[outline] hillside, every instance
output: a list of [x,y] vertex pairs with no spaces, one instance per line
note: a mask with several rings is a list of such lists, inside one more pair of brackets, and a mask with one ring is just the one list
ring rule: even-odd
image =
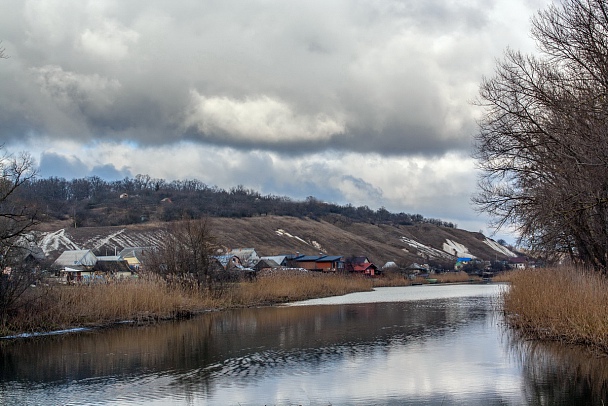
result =
[[[255,248],[259,255],[302,254],[327,254],[348,256],[364,255],[380,266],[390,261],[402,264],[453,261],[458,256],[472,256],[486,260],[504,259],[515,255],[481,234],[432,224],[395,225],[355,222],[341,215],[326,216],[324,220],[284,216],[262,216],[239,218],[211,217],[210,221],[218,242],[225,248]],[[151,222],[135,225],[107,227],[88,227],[70,228],[67,223],[45,223],[40,229],[40,245],[52,260],[65,249],[90,249],[99,255],[111,255],[127,246],[154,246],[158,240],[160,227],[167,223]]]

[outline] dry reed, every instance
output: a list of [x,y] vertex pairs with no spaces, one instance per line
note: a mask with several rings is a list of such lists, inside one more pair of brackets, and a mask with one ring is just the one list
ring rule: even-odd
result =
[[[370,278],[349,275],[286,271],[259,277],[252,282],[243,282],[228,284],[211,292],[188,283],[175,283],[169,286],[165,280],[152,276],[131,280],[106,281],[88,284],[39,286],[28,292],[24,306],[12,313],[7,323],[0,327],[0,335],[23,332],[45,331],[82,326],[102,326],[125,321],[143,323],[189,316],[198,313],[211,310],[240,307],[261,306],[370,290],[375,286],[407,286],[413,282],[401,274],[387,275],[381,278]],[[466,274],[450,273],[436,276],[439,282],[456,282],[469,279]]]
[[164,280],[152,276],[133,280],[124,280],[86,284],[40,286],[32,289],[24,299],[24,305],[12,313],[10,318],[4,326],[0,326],[0,335],[23,332],[46,331],[81,326],[102,326],[124,321],[132,321],[138,323],[183,317],[210,310],[234,307],[257,306],[329,296],[339,295],[357,291],[371,290],[372,284],[370,279],[328,274],[308,273],[286,273],[265,277],[261,277],[254,281],[232,284],[220,290],[211,292],[189,284],[168,286]]
[[26,304],[15,312],[4,328],[5,332],[19,332],[40,331],[80,326],[105,325],[125,320],[143,322],[167,318],[173,318],[214,306],[214,302],[210,297],[201,295],[197,292],[168,287],[166,283],[158,278],[151,277],[134,280],[122,280],[72,285],[56,285],[40,286],[32,289],[25,298]]
[[377,278],[373,279],[373,285],[376,287],[386,287],[409,286],[413,284],[426,284],[430,283],[429,280],[435,280],[434,283],[461,283],[481,280],[481,278],[469,275],[465,272],[448,272],[433,274],[428,278],[421,277],[417,277],[414,279],[410,279],[407,274],[405,274],[398,272],[392,272],[385,272],[382,278]]
[[231,290],[226,297],[228,306],[256,306],[297,301],[313,298],[334,296],[359,291],[368,291],[372,289],[372,282],[369,278],[335,274],[309,273],[295,272],[278,274],[261,277],[254,283],[242,282],[236,288]]
[[526,337],[551,340],[590,346],[608,353],[608,282],[605,277],[597,273],[570,268],[559,269],[551,269],[516,271],[511,274],[511,287],[503,293],[504,307],[508,322]]
[[399,272],[391,271],[387,271],[383,273],[382,278],[374,278],[373,283],[374,287],[388,287],[409,286],[412,284],[412,280],[407,276],[409,275]]
[[481,279],[478,277],[472,276],[463,271],[457,272],[445,272],[440,274],[436,274],[432,275],[432,278],[436,279],[438,283],[460,283],[474,281],[478,281]]

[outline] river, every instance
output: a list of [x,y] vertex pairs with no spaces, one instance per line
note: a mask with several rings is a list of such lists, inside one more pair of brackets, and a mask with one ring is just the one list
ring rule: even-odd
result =
[[464,284],[392,288],[296,303],[286,306],[214,312],[185,321],[168,322],[142,327],[127,326],[70,334],[4,341],[0,347],[0,405],[367,405],[607,405],[608,362],[605,358],[591,355],[580,349],[519,341],[506,327],[497,306],[503,285],[468,285]]

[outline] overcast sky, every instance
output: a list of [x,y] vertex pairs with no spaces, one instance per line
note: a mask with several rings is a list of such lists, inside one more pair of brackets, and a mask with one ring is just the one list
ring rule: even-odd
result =
[[9,59],[0,61],[0,139],[10,151],[29,151],[36,160],[42,177],[57,176],[69,179],[97,175],[109,180],[144,174],[167,180],[193,178],[227,189],[240,184],[266,194],[286,195],[298,200],[310,195],[329,202],[415,213],[457,223],[458,227],[490,234],[486,217],[477,215],[470,203],[477,177],[470,154],[479,111],[469,102],[476,97],[481,78],[492,75],[495,63],[507,47],[533,53],[534,45],[529,37],[530,17],[549,0],[337,0],[333,1],[211,0],[154,1],[3,0],[0,16],[0,39]]

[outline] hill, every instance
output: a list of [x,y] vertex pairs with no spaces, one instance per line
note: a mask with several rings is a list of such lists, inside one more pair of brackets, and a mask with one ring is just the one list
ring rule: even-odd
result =
[[[300,254],[325,254],[349,256],[366,256],[373,262],[380,266],[391,260],[399,264],[455,262],[456,257],[467,256],[486,260],[505,259],[515,254],[479,233],[427,223],[410,225],[380,224],[357,222],[340,215],[331,215],[320,219],[270,215],[240,218],[209,217],[213,232],[221,246],[225,248],[255,248],[259,255]],[[67,222],[44,223],[40,228],[41,246],[47,255],[53,260],[65,249],[90,249],[99,255],[112,255],[123,248],[133,246],[153,246],[158,242],[161,228],[168,223],[150,222],[133,225],[119,226],[70,228]]]

